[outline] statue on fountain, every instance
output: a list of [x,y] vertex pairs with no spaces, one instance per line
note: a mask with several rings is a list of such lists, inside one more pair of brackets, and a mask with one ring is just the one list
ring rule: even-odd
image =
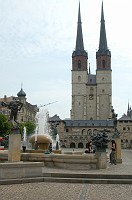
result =
[[99,132],[95,135],[91,136],[92,141],[93,145],[95,145],[97,151],[106,151],[106,149],[108,146],[108,141],[109,143],[108,136],[106,133],[106,131],[104,128],[103,132]]
[[2,102],[1,105],[5,107],[9,107],[7,108],[11,110],[10,115],[10,119],[9,120],[13,126],[14,128],[14,123],[13,123],[14,121],[17,125],[18,128],[19,122],[18,124],[17,117],[18,111],[20,111],[23,105],[23,103],[21,101],[17,100],[14,98],[13,101],[9,102]]

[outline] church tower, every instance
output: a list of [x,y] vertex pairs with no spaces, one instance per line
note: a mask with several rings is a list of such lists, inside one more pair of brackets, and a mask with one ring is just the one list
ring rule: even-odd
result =
[[72,54],[72,99],[71,120],[106,120],[111,117],[112,97],[112,90],[111,71],[112,73],[111,66],[111,53],[107,46],[107,40],[106,35],[104,15],[103,7],[103,3],[102,1],[101,20],[100,33],[99,48],[96,54],[96,74],[91,74],[90,65],[89,66],[89,71],[87,66],[88,58],[87,52],[84,49],[81,18],[80,8],[80,4],[79,2],[78,19],[77,30],[76,45],[75,49]]
[[107,119],[111,117],[112,98],[112,83],[111,76],[112,72],[111,67],[111,53],[108,48],[107,46],[107,42],[105,26],[104,14],[103,7],[103,1],[102,3],[101,19],[100,34],[99,48],[98,51],[96,53],[96,66],[97,64],[96,73],[97,92],[97,119]]
[[76,45],[75,49],[72,54],[72,106],[71,115],[71,119],[86,119],[86,83],[88,78],[87,69],[87,61],[88,57],[87,53],[84,49],[83,39],[82,28],[81,18],[80,7],[80,2],[79,4],[78,17],[77,34],[76,41]]

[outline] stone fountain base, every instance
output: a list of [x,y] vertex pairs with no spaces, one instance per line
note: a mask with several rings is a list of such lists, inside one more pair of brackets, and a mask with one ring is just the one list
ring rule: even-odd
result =
[[41,177],[42,175],[42,170],[44,166],[44,162],[17,162],[15,163],[0,163],[0,179],[15,179],[20,178],[37,177]]

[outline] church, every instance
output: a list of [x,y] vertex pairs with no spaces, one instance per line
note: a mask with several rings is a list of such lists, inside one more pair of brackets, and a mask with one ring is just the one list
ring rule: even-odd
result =
[[70,114],[71,115],[70,119],[62,120],[56,115],[50,118],[50,122],[58,122],[57,129],[60,139],[60,146],[67,148],[87,148],[88,142],[90,139],[91,135],[95,134],[98,132],[103,132],[105,128],[105,130],[108,134],[110,139],[113,134],[114,130],[113,120],[111,119],[112,115],[111,108],[112,110],[112,82],[111,75],[112,77],[111,62],[111,53],[107,45],[107,41],[105,25],[104,12],[103,7],[103,3],[102,1],[101,18],[100,33],[99,44],[99,48],[96,54],[96,74],[91,74],[90,66],[88,66],[88,54],[84,48],[83,35],[81,18],[81,14],[80,3],[79,3],[77,28],[76,45],[75,49],[72,54],[72,68],[71,72],[72,80],[72,102]]
[[100,31],[99,48],[96,54],[96,74],[91,74],[90,66],[88,67],[88,54],[85,50],[84,47],[82,27],[80,7],[79,3],[78,20],[77,33],[75,50],[72,54],[72,99],[71,120],[106,120],[111,118],[112,98],[112,83],[111,76],[112,72],[111,67],[111,53],[107,45],[107,40],[105,26],[104,13],[103,8],[103,4],[102,2],[101,21]]

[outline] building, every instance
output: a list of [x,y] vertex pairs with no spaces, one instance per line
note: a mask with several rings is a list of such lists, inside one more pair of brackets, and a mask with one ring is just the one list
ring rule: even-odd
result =
[[91,74],[91,70],[89,65],[89,71],[88,68],[88,54],[84,48],[82,28],[81,18],[80,5],[79,3],[78,19],[77,34],[76,41],[76,45],[75,49],[72,54],[72,97],[71,120],[106,120],[111,117],[112,97],[112,87],[111,72],[112,74],[111,65],[111,53],[108,48],[106,35],[104,15],[103,6],[102,2],[101,18],[100,35],[99,44],[99,48],[96,54],[96,74]]
[[[33,105],[28,102],[27,101],[26,94],[21,87],[21,90],[17,93],[17,97],[12,96],[8,97],[5,94],[4,98],[2,98],[1,97],[0,102],[4,102],[7,103],[13,101],[14,99],[19,100],[23,103],[23,106],[21,110],[19,112],[18,110],[18,114],[17,118],[19,119],[17,119],[19,123],[22,122],[26,122],[30,121],[35,122],[35,118],[37,111],[38,113],[38,109],[37,105]],[[10,109],[9,109],[6,107],[0,106],[0,113],[1,113],[7,116],[8,119],[10,115]]]
[[132,148],[132,111],[130,106],[129,105],[128,103],[128,107],[127,114],[123,114],[123,116],[122,117],[118,119],[118,129],[120,133],[121,142],[122,148]]
[[[79,2],[78,19],[77,32],[76,41],[76,45],[75,49],[72,54],[72,72],[71,70],[72,78],[72,98],[71,115],[71,119],[64,120],[60,120],[59,125],[57,125],[57,130],[59,135],[60,141],[60,146],[67,148],[87,148],[88,143],[92,134],[101,133],[105,130],[108,134],[110,140],[114,131],[114,126],[112,118],[111,120],[112,114],[111,110],[112,108],[112,83],[111,76],[112,72],[111,67],[111,53],[108,48],[106,35],[104,15],[103,7],[103,3],[102,3],[100,32],[99,47],[98,51],[96,53],[96,74],[92,74],[89,65],[89,70],[87,65],[88,61],[88,54],[84,48],[82,28],[80,6]],[[49,119],[54,123],[56,116],[52,116],[54,117]]]

